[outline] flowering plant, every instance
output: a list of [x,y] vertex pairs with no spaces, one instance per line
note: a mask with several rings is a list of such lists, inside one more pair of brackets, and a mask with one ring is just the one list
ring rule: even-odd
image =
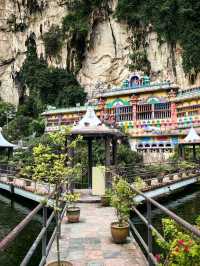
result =
[[[164,235],[164,239],[167,241],[164,241],[159,238],[156,239],[159,246],[162,248],[163,252],[162,254],[156,254],[155,256],[160,266],[200,266],[200,241],[194,238],[188,233],[182,230],[173,220],[169,219],[164,219],[162,220]],[[196,222],[196,226],[199,227],[200,225],[200,218],[198,218]]]

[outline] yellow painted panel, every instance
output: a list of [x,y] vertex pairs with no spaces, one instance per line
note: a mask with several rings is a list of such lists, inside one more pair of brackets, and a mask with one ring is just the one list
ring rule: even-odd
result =
[[103,166],[99,166],[97,167],[93,167],[92,170],[92,195],[95,195],[100,196],[105,194],[105,167]]
[[126,95],[122,95],[119,97],[118,95],[117,97],[115,96],[106,98],[106,99],[105,103],[108,104],[113,102],[114,100],[119,99],[125,100],[128,101],[130,100],[130,97]]

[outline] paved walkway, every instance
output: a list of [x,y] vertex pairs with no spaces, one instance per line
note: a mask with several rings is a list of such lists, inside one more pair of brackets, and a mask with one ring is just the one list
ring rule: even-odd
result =
[[[147,264],[143,254],[135,241],[132,242],[129,238],[128,243],[121,245],[113,243],[110,234],[110,223],[116,219],[114,209],[110,207],[100,207],[98,204],[80,203],[81,211],[81,219],[80,223],[72,224],[67,223],[67,218],[65,217],[62,224],[62,236],[60,241],[61,251],[61,259],[69,261],[75,266],[146,266]],[[56,259],[56,243],[54,242],[48,258],[48,262],[52,261]]]

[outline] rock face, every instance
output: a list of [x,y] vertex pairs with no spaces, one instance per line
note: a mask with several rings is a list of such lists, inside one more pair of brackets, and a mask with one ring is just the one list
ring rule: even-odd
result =
[[[39,55],[45,53],[42,38],[42,34],[48,31],[52,24],[60,25],[63,17],[68,13],[64,1],[48,0],[37,0],[38,4],[38,10],[34,11],[28,4],[29,0],[0,0],[0,95],[2,99],[17,105],[21,93],[19,85],[16,81],[17,75],[26,57],[26,42],[27,38],[31,33],[35,33],[35,38]],[[77,76],[77,78],[86,91],[91,95],[100,87],[116,86],[121,84],[122,81],[127,78],[130,73],[128,66],[130,63],[130,56],[132,49],[132,43],[135,41],[133,35],[125,24],[116,22],[112,15],[99,21],[93,28],[89,38],[89,44],[80,70]],[[151,66],[151,75],[154,80],[160,80],[169,79],[177,83],[183,88],[185,88],[190,85],[188,77],[185,76],[182,66],[182,49],[178,46],[172,49],[167,43],[160,45],[155,32],[149,31],[145,36],[147,58]],[[66,67],[68,55],[67,52],[67,40],[62,49],[59,62],[55,60],[51,60],[50,64],[56,65],[62,67]],[[113,10],[116,7],[117,0],[111,2]],[[199,84],[200,78],[199,75],[194,83]]]

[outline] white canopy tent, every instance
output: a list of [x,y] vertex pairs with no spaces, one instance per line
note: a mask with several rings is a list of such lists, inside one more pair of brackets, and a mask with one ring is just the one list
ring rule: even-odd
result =
[[179,143],[179,154],[182,159],[185,159],[185,147],[188,146],[192,147],[193,155],[193,159],[195,162],[197,158],[196,155],[196,147],[197,145],[200,146],[200,137],[196,131],[193,127],[191,127],[187,135],[183,140],[183,141]]
[[0,148],[13,148],[17,146],[7,141],[2,134],[2,128],[0,128]]

